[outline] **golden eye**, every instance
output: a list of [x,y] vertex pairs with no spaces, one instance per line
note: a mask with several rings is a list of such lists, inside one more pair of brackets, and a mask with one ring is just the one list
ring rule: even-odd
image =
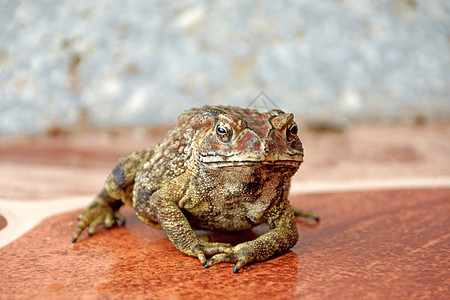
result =
[[216,127],[216,135],[217,137],[220,141],[225,143],[230,141],[233,135],[233,131],[231,126],[229,124],[222,121],[219,121]]
[[295,135],[297,135],[298,131],[298,127],[296,123],[295,122],[291,122],[291,124],[289,124],[286,130],[286,135],[288,140],[292,140]]

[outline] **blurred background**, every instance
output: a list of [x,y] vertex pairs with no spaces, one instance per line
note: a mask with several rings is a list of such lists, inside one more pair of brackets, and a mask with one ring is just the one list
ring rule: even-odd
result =
[[0,134],[9,136],[42,134],[57,128],[70,131],[82,128],[102,128],[140,125],[163,126],[174,123],[178,115],[184,110],[206,104],[248,106],[258,97],[294,114],[299,122],[325,122],[335,126],[345,126],[354,122],[418,122],[450,119],[450,0],[405,0],[275,1],[135,1],[122,2],[98,1],[1,0],[0,5]]

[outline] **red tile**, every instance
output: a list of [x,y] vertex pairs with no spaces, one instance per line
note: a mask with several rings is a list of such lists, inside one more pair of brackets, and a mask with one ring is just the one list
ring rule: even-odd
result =
[[[450,189],[428,190],[376,191],[292,196],[293,204],[316,212],[323,218],[318,226],[306,226],[299,220],[300,241],[290,252],[270,260],[246,266],[237,274],[232,274],[232,264],[217,265],[205,270],[197,259],[188,257],[176,250],[162,231],[151,228],[139,221],[130,207],[123,211],[128,220],[126,226],[109,230],[101,229],[90,238],[84,232],[76,244],[70,242],[79,211],[70,212],[45,219],[40,224],[18,239],[0,249],[0,283],[0,293],[4,299],[16,297],[25,298],[181,298],[216,297],[239,298],[265,298],[284,299],[304,297],[313,298],[418,298],[444,298],[450,294],[450,262],[449,258],[450,238],[448,231],[450,227]],[[250,231],[241,236],[218,234],[210,235],[216,240],[235,241],[254,237],[255,233]],[[256,233],[261,233],[265,228],[259,228]]]

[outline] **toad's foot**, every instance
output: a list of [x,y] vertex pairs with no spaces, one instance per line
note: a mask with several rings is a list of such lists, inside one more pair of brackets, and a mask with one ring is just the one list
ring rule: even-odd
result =
[[235,265],[233,272],[236,273],[245,265],[249,263],[253,262],[257,260],[255,253],[253,253],[252,249],[245,243],[234,246],[231,253],[220,253],[213,256],[205,266],[207,268],[216,264],[223,263],[223,262],[234,263]]
[[233,254],[232,246],[230,244],[226,243],[211,242],[205,241],[201,239],[198,239],[198,244],[192,248],[192,256],[195,256],[199,258],[201,264],[206,267],[209,267],[208,262],[207,264],[206,256],[212,256],[221,253]]
[[104,224],[106,228],[110,228],[116,224],[120,226],[125,224],[126,219],[117,211],[120,207],[121,203],[103,203],[96,198],[84,211],[78,218],[79,222],[72,237],[72,241],[74,244],[84,229],[88,227],[88,233],[90,237],[100,225]]
[[315,220],[316,222],[320,222],[320,217],[314,213],[307,211],[302,210],[297,208],[293,206],[291,206],[294,213],[296,217],[300,217],[304,218],[311,219]]

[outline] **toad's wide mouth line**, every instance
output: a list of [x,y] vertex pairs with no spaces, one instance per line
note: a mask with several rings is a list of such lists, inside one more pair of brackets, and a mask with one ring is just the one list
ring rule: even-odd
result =
[[299,167],[302,161],[289,160],[278,160],[274,161],[208,161],[200,161],[205,165],[211,166],[216,168],[235,167],[255,167],[259,166],[270,167],[283,167],[281,166],[288,167]]

